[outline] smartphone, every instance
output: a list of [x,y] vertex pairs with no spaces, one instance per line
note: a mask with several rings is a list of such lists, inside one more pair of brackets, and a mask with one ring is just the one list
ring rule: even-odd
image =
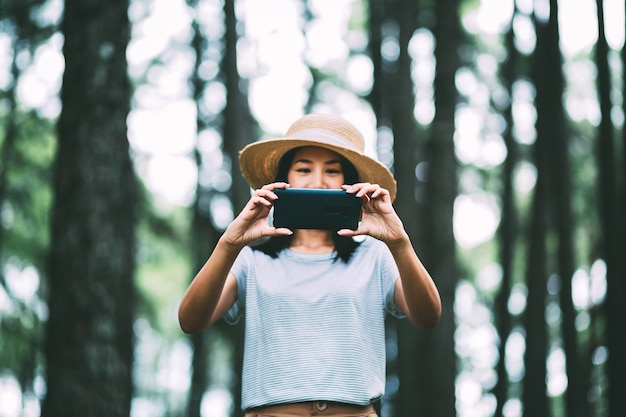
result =
[[325,230],[356,229],[361,216],[361,199],[340,189],[280,188],[273,191],[279,198],[274,202],[273,221],[274,227],[285,227],[291,229],[320,229]]

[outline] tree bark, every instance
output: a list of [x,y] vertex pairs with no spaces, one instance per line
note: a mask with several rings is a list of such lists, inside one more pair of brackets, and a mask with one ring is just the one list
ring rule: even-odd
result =
[[545,53],[541,55],[541,65],[547,82],[543,84],[537,94],[538,100],[542,101],[540,110],[546,116],[545,124],[544,141],[550,141],[545,147],[550,163],[546,165],[549,188],[551,220],[558,239],[558,246],[556,250],[557,270],[561,284],[559,299],[562,314],[561,333],[566,360],[566,369],[568,384],[565,396],[565,404],[568,417],[582,417],[590,415],[587,399],[588,381],[584,381],[584,375],[579,347],[578,336],[575,324],[576,316],[572,299],[572,279],[574,272],[574,260],[573,233],[575,226],[572,211],[572,180],[573,176],[571,171],[569,135],[567,130],[563,105],[564,83],[562,72],[562,57],[559,45],[558,5],[556,0],[550,0],[550,17],[545,32]]
[[610,74],[608,63],[608,47],[604,30],[603,1],[597,0],[597,9],[599,32],[596,48],[596,57],[598,92],[602,119],[599,127],[597,149],[599,179],[600,215],[603,238],[603,254],[607,268],[607,288],[604,309],[606,321],[606,336],[609,355],[606,366],[608,381],[608,401],[609,417],[626,416],[626,378],[626,333],[624,329],[626,286],[624,279],[626,272],[624,253],[626,253],[626,239],[624,235],[624,201],[619,197],[625,194],[623,180],[619,189],[618,175],[624,175],[624,167],[617,166],[616,161],[619,157],[616,153],[614,131],[611,119]]
[[126,124],[131,94],[130,84],[127,76],[126,49],[129,39],[128,0],[68,0],[65,4],[65,14],[61,29],[65,39],[64,52],[66,65],[61,96],[63,108],[58,124],[59,144],[55,162],[54,193],[49,260],[49,316],[46,345],[47,375],[47,393],[42,410],[42,416],[129,416],[132,395],[133,325],[135,251],[136,181],[130,158]]
[[[417,124],[412,110],[415,105],[414,86],[411,75],[412,59],[408,52],[408,45],[417,27],[418,7],[417,2],[407,2],[391,0],[386,2],[385,15],[374,17],[379,22],[386,18],[388,26],[390,21],[395,23],[399,54],[396,61],[381,60],[379,67],[381,79],[377,82],[371,96],[376,109],[380,112],[379,128],[385,126],[390,127],[393,134],[393,167],[398,189],[394,207],[400,216],[418,254],[420,253],[417,236],[418,224],[416,193],[417,182],[415,174],[415,168],[418,162],[418,145]],[[395,371],[399,380],[399,388],[397,398],[394,402],[395,415],[407,416],[419,406],[420,379],[427,377],[420,368],[420,356],[415,354],[415,350],[419,343],[419,331],[407,319],[388,323],[389,330],[397,335],[398,354],[396,363],[391,362],[389,371]],[[381,39],[377,39],[378,47]]]
[[451,417],[456,415],[455,381],[457,374],[454,334],[456,329],[454,311],[455,293],[458,281],[458,269],[456,255],[456,244],[453,231],[453,208],[457,193],[457,164],[454,145],[455,113],[458,96],[455,85],[455,77],[460,64],[459,50],[461,37],[458,0],[446,0],[435,2],[435,25],[434,29],[436,69],[434,84],[434,98],[436,111],[429,138],[425,144],[425,160],[428,166],[427,177],[424,187],[424,199],[420,202],[417,227],[418,245],[422,260],[438,286],[442,301],[442,316],[437,327],[430,330],[420,330],[416,338],[417,343],[412,354],[418,359],[416,391],[412,393],[416,398],[416,407],[410,410],[403,410],[405,416]]
[[[528,290],[526,310],[524,318],[526,337],[526,345],[524,357],[525,376],[523,382],[523,392],[522,397],[524,409],[523,417],[544,416],[550,416],[546,380],[547,372],[546,367],[548,338],[545,320],[546,286],[546,227],[546,192],[543,168],[539,168],[541,162],[537,162],[537,169],[538,173],[533,202],[532,216],[529,243],[528,269],[526,275],[526,279]],[[537,160],[545,157],[537,150]]]
[[[198,172],[198,179],[192,217],[191,232],[191,241],[194,271],[198,271],[206,261],[209,255],[216,245],[219,235],[211,220],[211,206],[212,190],[202,186],[200,179],[204,170],[211,167],[204,167],[200,148],[197,142],[194,151],[195,159]],[[189,390],[187,409],[187,417],[200,417],[202,401],[210,382],[209,360],[210,356],[209,345],[213,329],[195,334],[190,337],[193,348],[191,383]],[[207,40],[203,34],[197,19],[193,23],[193,36],[191,44],[195,54],[196,60],[191,80],[194,101],[197,109],[196,128],[197,133],[207,128],[206,121],[209,116],[202,113],[201,102],[205,84],[199,74],[199,69],[202,64],[203,54]],[[188,0],[189,5],[197,10],[198,0]]]
[[549,184],[547,177],[549,165],[550,118],[552,111],[548,93],[544,94],[551,80],[545,73],[545,60],[552,51],[547,47],[549,41],[546,24],[534,19],[537,36],[537,43],[533,59],[533,79],[537,92],[536,99],[537,119],[536,123],[537,137],[533,151],[534,160],[537,175],[532,204],[527,268],[526,273],[526,283],[528,290],[524,320],[526,339],[524,362],[525,372],[522,397],[525,417],[551,415],[547,394],[546,369],[548,343],[547,326],[545,322],[545,314],[547,295],[548,256],[546,242],[548,230]]
[[508,54],[508,58],[503,67],[503,81],[509,95],[509,102],[503,113],[507,127],[503,136],[507,151],[507,155],[502,172],[502,192],[501,201],[502,209],[501,220],[498,231],[499,257],[502,270],[502,277],[500,287],[495,300],[494,318],[499,340],[498,353],[498,361],[496,365],[497,382],[493,390],[496,400],[496,409],[493,417],[503,417],[503,405],[508,401],[509,382],[508,373],[506,369],[506,344],[512,328],[512,318],[508,308],[508,302],[511,292],[514,276],[514,262],[518,224],[518,212],[515,201],[515,194],[513,177],[519,156],[518,146],[513,136],[513,117],[512,113],[513,97],[513,85],[518,76],[516,71],[519,59],[514,40],[514,34],[512,24],[506,35],[506,43]]
[[[235,0],[224,0],[224,6],[225,26],[224,53],[221,69],[225,80],[227,95],[227,100],[223,115],[223,151],[230,158],[232,183],[231,190],[231,198],[234,214],[238,214],[250,198],[250,187],[240,172],[238,154],[241,149],[255,138],[256,130],[253,126],[243,80],[238,73],[237,58],[237,18],[235,14]],[[243,361],[244,335],[243,319],[238,325],[228,327],[227,336],[234,348],[235,370],[241,376]],[[238,417],[243,415],[240,407],[241,403],[241,378],[237,378],[236,383],[232,390],[235,407],[234,415]]]

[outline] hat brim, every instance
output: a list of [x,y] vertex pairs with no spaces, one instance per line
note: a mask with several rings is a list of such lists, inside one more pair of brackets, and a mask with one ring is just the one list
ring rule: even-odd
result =
[[391,200],[395,200],[397,188],[396,182],[392,173],[387,167],[374,159],[353,150],[330,144],[305,139],[288,137],[286,138],[266,139],[248,145],[239,152],[239,160],[242,173],[251,186],[256,189],[260,188],[264,185],[274,182],[277,173],[280,160],[285,153],[294,148],[306,146],[315,146],[325,148],[340,154],[353,164],[359,176],[359,181],[377,184],[389,191]]

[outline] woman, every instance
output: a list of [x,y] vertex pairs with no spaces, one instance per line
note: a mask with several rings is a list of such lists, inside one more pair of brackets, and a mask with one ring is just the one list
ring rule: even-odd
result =
[[[242,407],[247,417],[267,415],[297,415],[376,416],[372,404],[383,395],[385,375],[385,347],[384,320],[387,313],[406,318],[419,327],[434,327],[441,315],[441,302],[436,286],[416,254],[401,221],[392,206],[397,186],[392,174],[384,165],[364,155],[364,138],[352,124],[337,116],[315,114],[302,117],[292,125],[284,138],[265,140],[248,145],[240,153],[241,171],[255,191],[243,210],[226,229],[208,260],[187,289],[179,308],[179,322],[184,332],[191,333],[203,331],[222,317],[232,324],[244,313],[246,318],[242,397]],[[344,229],[334,232],[323,230],[292,230],[272,227],[267,219],[277,197],[273,190],[285,187],[343,189],[363,200],[361,220],[356,230]],[[250,245],[266,236],[270,239],[256,246]],[[363,234],[361,241],[352,239]]]

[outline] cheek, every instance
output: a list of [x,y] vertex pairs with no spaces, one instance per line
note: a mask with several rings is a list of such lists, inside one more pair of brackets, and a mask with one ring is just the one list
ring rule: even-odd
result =
[[287,183],[291,184],[293,187],[293,185],[298,183],[300,178],[295,171],[289,171],[287,175]]
[[332,188],[341,188],[341,187],[345,182],[345,176],[343,175],[336,175],[338,176],[333,176],[333,177],[329,179],[329,183],[334,185],[335,187]]

